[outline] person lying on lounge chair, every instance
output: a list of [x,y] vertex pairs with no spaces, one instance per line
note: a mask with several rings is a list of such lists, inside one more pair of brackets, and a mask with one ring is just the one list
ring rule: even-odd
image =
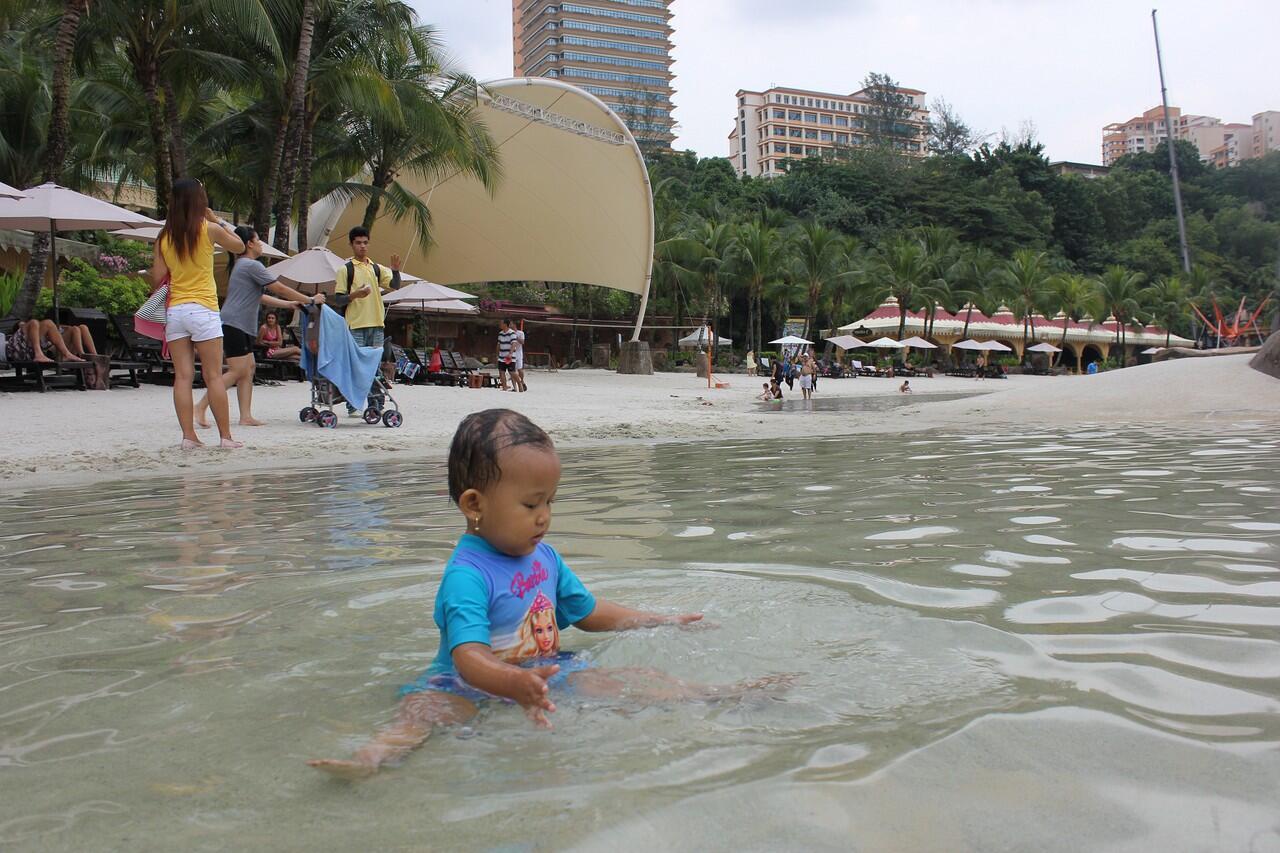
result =
[[60,332],[69,351],[75,355],[81,357],[88,355],[98,355],[92,335],[87,325],[79,324],[77,325],[64,325],[60,326]]
[[52,321],[31,319],[19,323],[5,342],[5,359],[11,363],[23,362],[46,363],[54,363],[53,355],[57,355],[60,361],[75,362],[85,361],[73,353],[68,347],[57,327]]

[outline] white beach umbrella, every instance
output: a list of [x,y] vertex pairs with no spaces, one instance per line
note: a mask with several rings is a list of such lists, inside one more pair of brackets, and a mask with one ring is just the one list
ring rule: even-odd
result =
[[982,343],[982,349],[987,351],[1012,352],[1011,348],[994,340],[990,340]]
[[794,335],[788,335],[786,336],[769,342],[770,344],[785,345],[812,345],[812,342]]
[[271,270],[280,279],[294,285],[316,285],[318,291],[319,285],[335,283],[337,271],[345,265],[346,260],[322,246],[316,246],[303,251],[286,260],[272,266]]
[[[160,225],[148,226],[116,230],[112,232],[114,236],[151,243],[156,242],[163,227],[163,221]],[[263,240],[263,247],[262,256],[274,259],[287,259],[288,255]],[[220,253],[224,251],[221,247],[215,245],[215,253]]]
[[1048,343],[1039,343],[1027,348],[1027,352],[1048,353],[1058,353],[1062,351],[1060,348]]
[[918,336],[914,336],[903,340],[900,343],[905,347],[921,349],[936,349],[938,346]]
[[402,301],[389,306],[391,310],[397,313],[422,313],[463,314],[474,315],[480,313],[480,308],[460,300],[447,299],[449,300],[429,301],[420,303],[406,302]]
[[[705,345],[709,341],[705,326],[696,329],[678,340],[677,345],[683,347],[692,347]],[[711,334],[710,340],[713,340],[716,346],[729,345],[733,344],[732,340],[722,335]]]
[[833,344],[840,349],[847,350],[866,347],[866,342],[852,335],[842,335],[824,339]]
[[971,350],[979,351],[984,349],[983,343],[973,339],[966,339],[958,342],[952,345],[952,349]]
[[21,199],[26,197],[22,191],[0,182],[0,198],[17,199]]
[[882,337],[868,343],[867,346],[875,348],[896,349],[903,348],[904,344],[894,339],[886,337]]
[[383,297],[384,303],[392,304],[407,303],[425,303],[478,298],[474,295],[415,277],[408,276],[402,272],[401,283],[412,282]]
[[[0,198],[0,226],[33,231],[48,231],[51,239],[50,257],[56,259],[56,232],[63,231],[113,229],[157,224],[156,220],[101,200],[52,183],[48,183],[23,191],[20,198]],[[55,319],[59,312],[56,266],[55,262],[53,301]]]

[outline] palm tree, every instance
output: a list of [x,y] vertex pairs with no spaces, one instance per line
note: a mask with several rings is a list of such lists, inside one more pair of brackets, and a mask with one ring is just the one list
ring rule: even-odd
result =
[[733,231],[728,224],[710,218],[686,224],[686,238],[689,244],[690,254],[693,260],[691,265],[700,277],[703,285],[704,315],[710,319],[716,336],[709,342],[714,364],[716,341],[720,336],[719,318],[722,300],[721,291],[722,279],[729,277],[728,263],[733,247]]
[[1029,338],[1034,329],[1034,315],[1042,309],[1049,295],[1053,272],[1048,268],[1047,253],[1028,249],[1019,249],[1001,272],[1000,277],[1006,297],[1015,315],[1023,324],[1023,352],[1025,353]]
[[835,278],[828,289],[830,300],[830,314],[837,326],[844,317],[846,303],[852,302],[857,314],[857,309],[869,306],[862,306],[867,291],[869,263],[858,239],[851,236],[843,236],[842,240],[843,244],[840,250],[844,269],[843,274]]
[[794,248],[793,273],[795,280],[804,285],[807,299],[804,331],[803,336],[809,339],[815,318],[818,302],[822,294],[836,279],[848,274],[840,270],[847,265],[843,256],[844,242],[840,234],[813,221],[802,222],[795,235]]
[[1125,363],[1126,327],[1140,312],[1139,297],[1144,276],[1118,265],[1114,265],[1107,268],[1099,280],[1098,288],[1103,308],[1113,316],[1116,322],[1116,343],[1120,350],[1120,362],[1123,367]]
[[930,280],[929,265],[923,244],[917,239],[903,234],[877,247],[875,251],[875,273],[881,280],[880,292],[893,296],[897,300],[900,317],[898,336],[899,340],[904,336],[906,315],[913,305],[919,301],[922,290]]
[[385,202],[397,219],[411,212],[424,246],[429,240],[430,215],[425,202],[399,180],[401,175],[412,174],[431,181],[462,172],[475,178],[492,191],[501,175],[496,144],[478,116],[479,85],[470,77],[446,65],[433,30],[419,26],[407,38],[382,45],[375,54],[375,64],[381,76],[390,84],[398,109],[395,117],[377,113],[351,114],[345,124],[350,145],[349,156],[360,161],[368,175],[368,182],[343,182],[336,187],[341,193],[366,199],[363,226],[372,228]]
[[969,251],[959,259],[956,274],[963,285],[954,291],[955,298],[965,300],[965,321],[961,338],[967,338],[975,306],[985,306],[990,300],[990,296],[1000,264],[999,258],[990,250],[980,247]]
[[[1064,350],[1070,321],[1078,320],[1087,315],[1100,313],[1097,281],[1081,274],[1066,274],[1057,277],[1053,283],[1053,298],[1063,316],[1063,328],[1058,347]],[[1079,373],[1079,365],[1077,361],[1077,373]]]
[[1190,302],[1190,290],[1185,281],[1179,276],[1175,275],[1167,278],[1158,278],[1142,292],[1142,299],[1149,308],[1156,321],[1164,325],[1166,332],[1165,348],[1169,347],[1173,328],[1186,320],[1188,316],[1188,306]]
[[789,248],[780,231],[758,219],[739,225],[736,230],[734,244],[733,264],[748,290],[748,315],[749,319],[748,348],[759,352],[762,347],[762,302],[766,288],[784,277],[789,258]]

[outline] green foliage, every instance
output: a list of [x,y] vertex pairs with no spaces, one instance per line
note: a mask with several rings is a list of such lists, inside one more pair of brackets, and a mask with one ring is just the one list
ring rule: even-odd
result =
[[[102,273],[83,260],[73,259],[62,273],[59,282],[59,304],[65,306],[96,308],[108,314],[131,314],[139,308],[150,294],[151,289],[144,279],[135,275],[109,275]],[[36,304],[36,315],[41,316],[50,316],[52,309],[52,291],[46,288],[41,291]]]
[[0,273],[0,318],[7,315],[21,286],[22,276],[17,273]]

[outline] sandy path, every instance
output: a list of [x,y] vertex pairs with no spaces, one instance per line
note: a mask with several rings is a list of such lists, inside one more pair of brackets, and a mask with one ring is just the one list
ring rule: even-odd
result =
[[[519,409],[551,432],[560,447],[616,443],[909,431],[936,428],[970,430],[991,426],[1024,427],[1086,423],[1118,424],[1265,421],[1280,427],[1280,383],[1247,368],[1248,356],[1168,362],[1089,377],[1021,377],[981,382],[945,377],[911,380],[917,390],[910,405],[886,409],[899,401],[898,382],[884,379],[821,380],[817,412],[803,409],[797,387],[780,413],[754,400],[760,384],[743,376],[730,376],[732,388],[710,391],[691,374],[658,374],[644,378],[593,370],[530,373],[528,394],[425,386],[397,387],[395,393],[406,416],[403,428],[392,430],[343,417],[336,430],[300,424],[296,412],[309,401],[307,386],[298,383],[255,388],[254,411],[268,426],[234,430],[248,446],[242,451],[180,451],[169,388],[153,386],[109,392],[0,393],[0,474],[7,488],[209,470],[232,471],[288,466],[307,461],[337,462],[389,458],[397,454],[442,455],[457,424],[468,412],[503,406]],[[929,396],[980,392],[982,397],[930,402]],[[855,410],[863,399],[872,410]]]

